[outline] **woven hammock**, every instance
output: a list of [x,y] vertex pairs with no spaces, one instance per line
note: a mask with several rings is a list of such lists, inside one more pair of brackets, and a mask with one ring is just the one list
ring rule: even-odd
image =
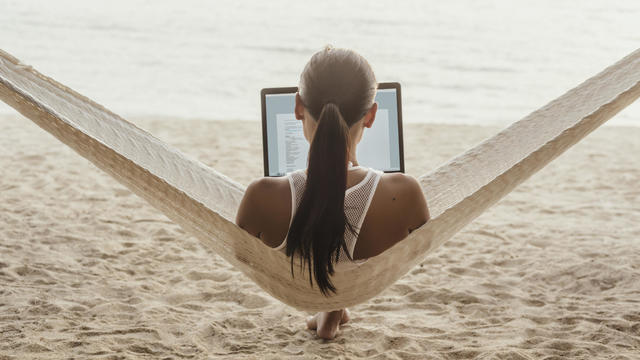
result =
[[180,152],[98,104],[40,73],[0,49],[0,98],[18,111],[153,205],[200,240],[203,244],[235,266],[272,296],[297,309],[311,311],[328,311],[352,306],[374,297],[417,265],[431,252],[517,186],[640,96],[640,49],[634,52],[548,104],[419,179],[428,202],[431,220],[391,248],[361,265],[340,263],[332,279],[338,293],[327,298],[320,293],[317,286],[310,286],[307,274],[291,276],[289,259],[281,251],[274,251],[236,225],[234,217],[245,188],[228,177]]

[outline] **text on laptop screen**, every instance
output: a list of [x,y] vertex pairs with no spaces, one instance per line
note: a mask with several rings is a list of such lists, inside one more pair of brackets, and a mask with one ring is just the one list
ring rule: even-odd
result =
[[[296,119],[294,114],[295,100],[295,93],[286,93],[282,94],[265,94],[266,113],[268,166],[270,176],[281,176],[293,171],[307,167],[307,159],[309,144],[306,140],[303,133],[302,121]],[[371,128],[365,128],[362,139],[357,147],[356,155],[360,165],[384,171],[400,171],[400,153],[397,100],[396,89],[378,89],[375,100],[378,104],[375,120]]]

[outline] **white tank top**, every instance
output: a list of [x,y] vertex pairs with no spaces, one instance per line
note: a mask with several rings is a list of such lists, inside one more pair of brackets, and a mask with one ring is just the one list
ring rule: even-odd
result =
[[[383,173],[382,171],[366,168],[359,166],[353,166],[350,161],[348,169],[350,171],[362,168],[367,170],[365,177],[358,183],[345,190],[344,210],[348,221],[354,228],[356,234],[352,233],[345,228],[344,238],[349,255],[352,257],[361,227],[380,179]],[[306,169],[302,169],[287,174],[291,191],[292,206],[291,215],[289,226],[290,227],[297,208],[301,202],[302,196],[306,183]],[[350,261],[341,248],[339,256],[338,262]],[[284,240],[280,245],[274,249],[279,250],[284,249],[286,245],[286,236]]]

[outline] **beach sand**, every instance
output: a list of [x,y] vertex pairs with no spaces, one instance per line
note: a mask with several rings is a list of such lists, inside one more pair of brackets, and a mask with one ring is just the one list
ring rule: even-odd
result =
[[[533,177],[426,258],[424,262],[374,299],[351,309],[352,321],[343,327],[335,341],[321,341],[303,325],[308,313],[297,311],[277,301],[141,199],[28,120],[18,116],[0,116],[0,359],[54,359],[71,358],[126,359],[277,358],[468,359],[640,359],[640,128],[601,127]],[[188,154],[245,184],[262,174],[262,143],[259,123],[138,118],[135,123]],[[498,131],[496,127],[455,125],[405,124],[406,173],[419,176]]]

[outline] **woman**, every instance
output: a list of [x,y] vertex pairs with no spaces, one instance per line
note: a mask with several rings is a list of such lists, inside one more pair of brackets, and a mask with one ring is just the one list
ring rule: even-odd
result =
[[[429,216],[425,198],[417,180],[411,176],[399,173],[385,174],[379,171],[358,166],[356,149],[365,129],[372,127],[378,107],[374,100],[378,83],[369,64],[362,56],[351,50],[327,47],[312,56],[302,72],[295,100],[295,118],[302,121],[305,137],[310,143],[307,169],[296,171],[279,178],[261,178],[253,181],[248,187],[238,210],[236,223],[274,249],[285,249],[288,256],[299,256],[324,295],[336,291],[330,279],[337,261],[358,261],[380,254],[426,222]],[[321,313],[307,320],[307,326],[324,339],[334,338],[341,324],[350,320],[346,309]]]

